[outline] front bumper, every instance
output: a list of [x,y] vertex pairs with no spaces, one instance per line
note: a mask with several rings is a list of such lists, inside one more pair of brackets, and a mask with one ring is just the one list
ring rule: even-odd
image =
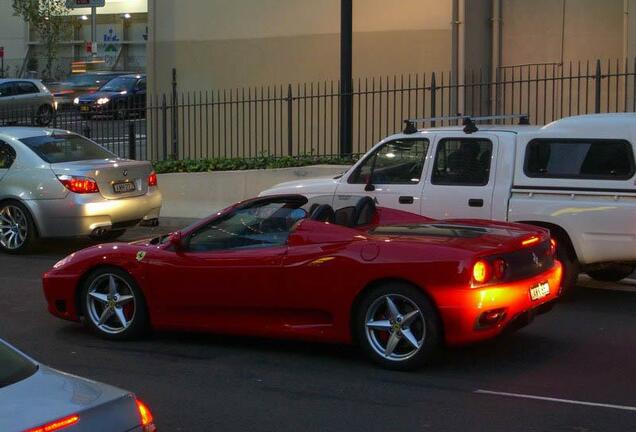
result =
[[[447,345],[456,345],[467,344],[493,338],[509,328],[516,328],[528,323],[534,316],[548,310],[551,303],[557,299],[561,290],[562,268],[560,263],[556,261],[554,266],[549,270],[534,277],[499,285],[493,285],[480,288],[449,290],[442,298],[436,299],[444,325],[445,337]],[[530,289],[544,282],[548,282],[550,289],[550,293],[541,299],[532,300],[530,296]],[[480,318],[485,312],[503,310],[503,316],[495,323],[486,326],[480,325]]]
[[158,188],[152,186],[146,194],[140,196],[116,199],[105,199],[99,194],[80,194],[70,193],[63,199],[41,200],[34,200],[26,202],[35,218],[41,237],[66,237],[87,236],[97,229],[109,230],[133,226],[141,222],[159,218],[162,201],[162,195]]

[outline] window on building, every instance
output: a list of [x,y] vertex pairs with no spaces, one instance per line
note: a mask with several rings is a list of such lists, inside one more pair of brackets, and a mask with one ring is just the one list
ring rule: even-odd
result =
[[466,138],[450,138],[441,140],[438,145],[432,176],[432,184],[443,185],[483,186],[489,182],[489,178],[492,154],[492,142],[486,139]]
[[528,177],[561,178],[581,178],[618,180],[631,178],[634,174],[634,156],[631,144],[627,141],[623,140],[589,139],[536,139],[527,144],[524,170]]
[[361,165],[355,170],[347,181],[352,184],[417,184],[420,180],[429,143],[428,139],[407,139],[403,140],[394,140],[383,145],[365,159]]

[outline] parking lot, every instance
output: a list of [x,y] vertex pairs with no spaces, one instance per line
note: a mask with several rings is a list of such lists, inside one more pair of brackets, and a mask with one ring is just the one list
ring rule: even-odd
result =
[[[575,294],[522,330],[489,343],[444,351],[432,366],[415,373],[396,373],[371,365],[354,347],[195,334],[156,333],[144,340],[118,343],[98,339],[79,325],[58,320],[47,313],[39,276],[66,254],[90,243],[68,241],[47,243],[40,253],[27,256],[0,255],[0,336],[42,362],[65,371],[130,389],[151,406],[160,431],[238,430],[361,430],[615,431],[632,430],[636,422],[636,367],[633,360],[636,343],[636,284],[594,284],[582,279]],[[125,240],[147,237],[174,228],[166,226],[133,229]]]

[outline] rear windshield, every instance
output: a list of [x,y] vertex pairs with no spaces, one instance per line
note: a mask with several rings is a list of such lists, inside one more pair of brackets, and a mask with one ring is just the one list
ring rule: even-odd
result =
[[0,388],[2,388],[18,382],[25,379],[34,374],[37,370],[37,366],[17,352],[0,342]]
[[46,162],[51,163],[57,163],[116,158],[116,156],[100,146],[89,140],[78,135],[70,134],[62,134],[58,135],[48,135],[26,138],[20,140]]

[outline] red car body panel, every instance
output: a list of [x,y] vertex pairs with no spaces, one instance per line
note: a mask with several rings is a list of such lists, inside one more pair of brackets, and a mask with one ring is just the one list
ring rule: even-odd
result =
[[[98,266],[115,266],[126,270],[137,282],[146,299],[152,328],[211,332],[348,343],[352,340],[351,324],[352,310],[365,289],[385,280],[401,280],[417,286],[431,299],[442,321],[446,343],[453,345],[474,342],[496,336],[513,321],[556,299],[560,293],[561,265],[556,259],[550,268],[513,282],[472,287],[472,267],[479,258],[522,250],[522,241],[533,238],[535,243],[544,245],[551,240],[548,231],[534,226],[475,220],[435,221],[418,215],[379,207],[372,224],[364,227],[352,228],[305,219],[297,223],[284,246],[279,247],[198,252],[174,251],[170,242],[155,245],[147,242],[105,244],[88,248],[71,255],[43,276],[43,286],[50,314],[69,320],[79,320],[78,291],[85,276]],[[475,238],[439,236],[382,234],[372,229],[400,224],[429,224],[433,222],[442,226],[464,225],[485,228],[488,232]],[[482,312],[505,307],[505,317],[494,326],[479,330],[475,325]],[[550,294],[538,300],[531,300],[529,289],[542,282],[549,282]],[[232,207],[185,230],[186,235],[221,214],[232,211]]]

